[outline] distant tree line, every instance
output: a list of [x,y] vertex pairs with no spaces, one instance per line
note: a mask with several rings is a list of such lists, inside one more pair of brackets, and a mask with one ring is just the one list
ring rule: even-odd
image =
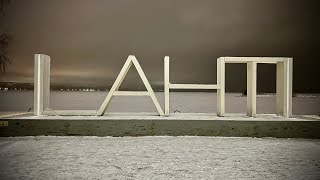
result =
[[[0,32],[0,72],[5,72],[6,70],[7,65],[11,63],[11,59],[10,61],[8,53],[9,42],[12,38],[12,35],[8,33],[2,32]],[[4,14],[4,9],[6,4],[10,3],[10,0],[0,0],[1,5],[0,8],[0,12],[3,16]]]

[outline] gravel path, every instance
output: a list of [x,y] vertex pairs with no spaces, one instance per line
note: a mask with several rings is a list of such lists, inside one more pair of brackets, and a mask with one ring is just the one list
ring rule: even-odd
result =
[[297,139],[251,138],[192,137],[74,137],[52,137],[28,137],[0,138],[0,179],[320,179],[320,140]]

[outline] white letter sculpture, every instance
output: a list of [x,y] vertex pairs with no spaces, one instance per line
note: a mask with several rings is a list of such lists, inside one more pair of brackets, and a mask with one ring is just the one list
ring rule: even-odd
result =
[[46,55],[42,54],[35,54],[34,57],[34,65],[35,69],[34,78],[34,114],[39,116],[43,114],[43,112],[49,108],[50,90],[50,57]]
[[[156,97],[152,88],[143,71],[139,63],[134,55],[129,55],[129,56],[126,61],[118,76],[108,94],[100,108],[97,113],[97,115],[102,116],[105,112],[108,107],[113,96],[150,96],[158,111],[160,115],[164,115],[163,111]],[[118,91],[119,88],[124,79],[132,64],[136,67],[136,69],[144,84],[147,90],[148,91]]]
[[[169,97],[170,89],[213,89],[217,90],[217,116],[224,116],[225,112],[225,65],[228,63],[243,63],[247,64],[247,116],[256,117],[256,101],[257,79],[257,64],[263,63],[272,64],[276,64],[277,68],[276,105],[276,114],[286,117],[290,117],[292,114],[292,86],[293,64],[292,58],[274,57],[220,57],[217,61],[217,84],[171,84],[169,77],[169,56],[165,56],[164,61],[164,84],[165,106],[165,114],[163,111],[156,97],[152,88],[135,56],[129,55],[125,63],[103,103],[98,111],[94,110],[53,110],[49,108],[50,82],[50,57],[42,54],[36,54],[35,57],[34,102],[34,114],[39,116],[40,115],[95,115],[102,116],[106,111],[113,96],[150,96],[159,114],[169,116],[170,114],[170,108]],[[120,91],[118,90],[132,64],[136,67],[137,71],[145,86],[147,91]]]

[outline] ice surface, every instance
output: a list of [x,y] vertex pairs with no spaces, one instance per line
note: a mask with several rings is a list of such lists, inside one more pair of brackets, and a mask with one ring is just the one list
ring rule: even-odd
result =
[[[57,110],[98,110],[107,94],[107,92],[79,92],[56,91],[52,91],[50,95],[50,107]],[[170,109],[171,113],[177,112],[186,113],[216,113],[216,92],[170,92]],[[0,91],[0,111],[33,111],[33,91]],[[155,107],[150,98],[151,97],[115,97],[111,102],[107,112],[157,112]],[[293,97],[293,114],[320,114],[320,94],[297,94],[297,97]],[[246,97],[242,97],[240,93],[226,93],[226,113],[241,113],[246,114]],[[275,108],[276,100],[274,94],[257,95],[257,113],[275,114]],[[164,98],[162,92],[157,92],[156,95],[162,107],[164,107]]]

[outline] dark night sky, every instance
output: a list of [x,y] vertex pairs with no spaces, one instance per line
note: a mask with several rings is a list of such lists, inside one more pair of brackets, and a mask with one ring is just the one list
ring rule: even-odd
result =
[[[165,55],[170,56],[171,83],[216,83],[216,59],[221,56],[282,56],[294,58],[294,80],[293,87],[295,92],[320,92],[319,74],[320,56],[320,28],[319,7],[316,1],[290,0],[203,0],[199,1],[191,0],[90,0],[13,0],[5,9],[5,15],[0,17],[0,31],[13,33],[14,38],[10,45],[10,56],[13,62],[9,65],[6,73],[0,74],[0,82],[33,82],[33,54],[40,53],[50,55],[52,61],[51,78],[53,84],[77,85],[81,84],[90,85],[104,85],[110,87],[118,74],[128,55],[132,54],[137,57],[151,84],[156,89],[162,89],[163,81],[163,59]],[[228,91],[243,91],[246,87],[246,65],[227,65],[226,84]],[[258,65],[258,91],[275,92],[275,65]],[[133,89],[142,89],[142,85],[135,71],[130,71],[122,87]]]

